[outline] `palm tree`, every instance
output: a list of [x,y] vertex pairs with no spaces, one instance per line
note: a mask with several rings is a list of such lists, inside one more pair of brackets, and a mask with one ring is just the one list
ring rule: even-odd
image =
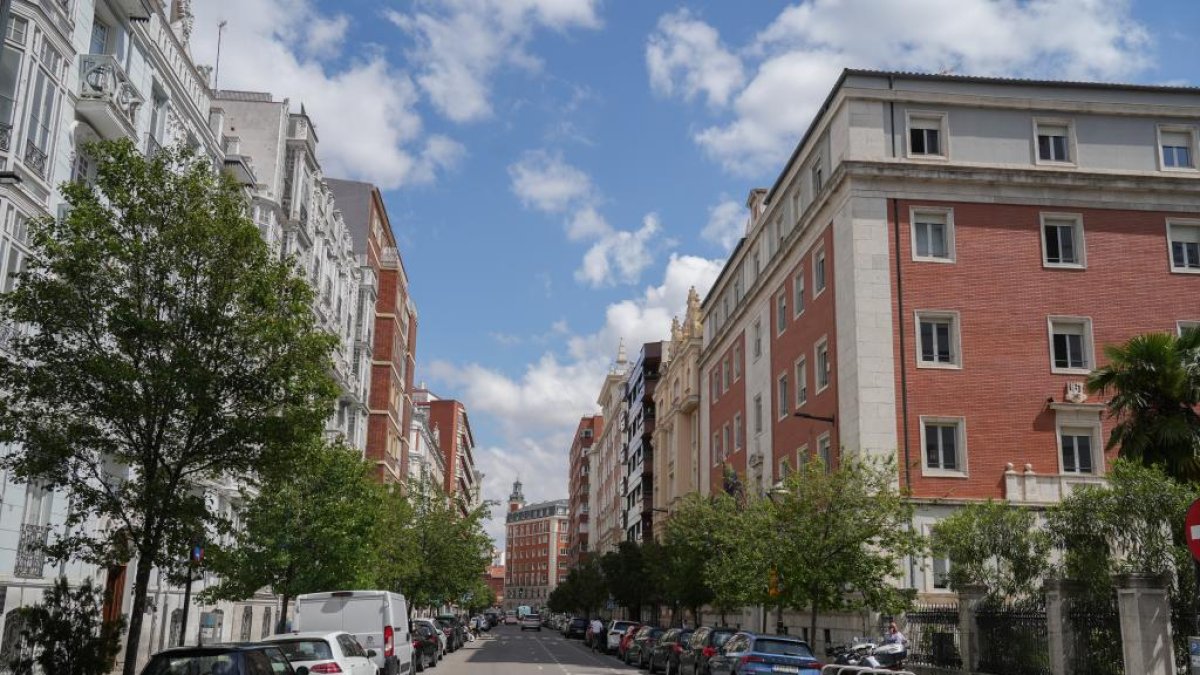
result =
[[1109,416],[1118,421],[1111,434],[1108,447],[1119,446],[1121,455],[1149,465],[1162,464],[1175,478],[1200,481],[1200,330],[1189,330],[1179,337],[1169,333],[1151,333],[1135,336],[1125,343],[1105,346],[1108,364],[1093,371],[1086,382],[1091,393],[1113,394],[1108,403]]

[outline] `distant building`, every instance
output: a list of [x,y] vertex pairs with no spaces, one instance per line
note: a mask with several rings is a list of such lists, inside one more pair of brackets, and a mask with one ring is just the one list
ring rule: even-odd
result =
[[484,572],[485,582],[496,596],[496,606],[504,608],[506,569],[505,565],[499,565],[493,564]]
[[671,339],[665,346],[659,381],[654,397],[657,420],[654,435],[654,537],[661,537],[666,518],[675,510],[683,496],[699,490],[701,468],[699,458],[700,441],[699,422],[700,385],[698,362],[702,346],[703,334],[699,296],[694,288],[689,291],[684,320],[672,319]]
[[573,440],[569,455],[569,513],[568,536],[568,566],[573,568],[590,554],[590,504],[589,500],[591,471],[590,462],[590,455],[597,438],[603,430],[603,416],[596,415],[581,418]]
[[624,389],[624,418],[620,425],[622,436],[622,461],[624,472],[622,483],[622,524],[625,540],[639,542],[649,540],[652,535],[652,519],[656,505],[654,498],[654,454],[653,436],[656,425],[657,412],[654,402],[654,395],[658,381],[663,342],[654,342],[644,344],[637,360],[628,372]]
[[515,481],[510,495],[506,520],[506,536],[504,609],[513,609],[522,605],[537,607],[544,605],[550,593],[567,574],[568,499],[525,505],[521,481]]
[[624,471],[621,457],[623,444],[626,403],[624,394],[625,376],[629,368],[623,341],[618,349],[617,357],[605,378],[597,402],[601,409],[601,417],[606,421],[589,455],[589,483],[588,487],[589,521],[589,545],[596,554],[601,555],[613,551],[624,538],[622,511],[623,492],[621,488]]
[[482,503],[481,488],[482,475],[476,467],[474,455],[475,443],[465,405],[457,400],[441,399],[424,389],[417,389],[414,393],[415,405],[427,412],[429,428],[440,447],[444,462],[443,488],[449,496],[457,502],[464,514]]
[[410,427],[407,477],[407,481],[421,481],[444,487],[446,478],[446,467],[438,430],[430,425],[428,406],[414,406],[414,413]]

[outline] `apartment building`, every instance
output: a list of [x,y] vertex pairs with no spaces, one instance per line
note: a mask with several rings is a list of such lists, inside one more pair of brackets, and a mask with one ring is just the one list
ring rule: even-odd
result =
[[413,480],[441,486],[445,484],[446,478],[445,458],[441,446],[439,430],[430,424],[428,406],[414,406],[409,438],[408,465],[405,474],[405,485],[410,484]]
[[700,389],[699,360],[703,339],[699,293],[693,288],[689,292],[683,322],[676,317],[672,319],[670,341],[664,345],[658,385],[653,395],[657,418],[653,438],[654,456],[653,535],[660,539],[667,518],[678,506],[683,496],[699,491],[701,465],[699,461],[700,433]]
[[625,540],[639,542],[649,540],[652,535],[652,520],[656,504],[654,500],[654,452],[653,437],[656,426],[657,413],[654,400],[663,348],[662,341],[643,344],[637,360],[627,374],[624,392],[625,417],[621,421],[622,442],[621,461],[624,470],[622,480],[622,525]]
[[588,525],[592,532],[590,543],[593,551],[598,555],[614,551],[619,543],[625,539],[622,512],[623,494],[621,489],[624,470],[621,458],[624,445],[624,425],[626,412],[625,381],[629,367],[626,351],[622,340],[615,360],[604,380],[597,402],[601,409],[601,417],[609,422],[602,427],[589,458],[589,474],[592,478],[589,482],[588,502],[593,512]]
[[[1101,480],[1112,455],[1104,450],[1113,422],[1103,414],[1105,401],[1082,390],[1087,373],[1103,362],[1103,347],[1147,331],[1178,331],[1200,323],[1200,89],[1055,82],[846,70],[774,183],[749,195],[746,233],[703,302],[704,344],[699,363],[705,394],[700,408],[702,492],[721,490],[730,471],[750,490],[764,491],[799,463],[818,457],[834,465],[844,452],[896,459],[899,485],[913,493],[921,532],[968,500],[999,499],[1035,506],[1053,503],[1076,487]],[[912,560],[904,583],[928,594],[945,590],[945,561]]]
[[[378,290],[370,309],[374,319],[362,322],[364,330],[357,335],[356,350],[365,349],[371,357],[365,457],[375,464],[378,478],[384,483],[401,483],[407,480],[414,424],[412,395],[417,327],[417,313],[409,289],[408,279],[380,190],[370,183],[333,179],[326,181],[348,226],[356,255],[369,266],[378,282]],[[369,288],[365,284],[360,291],[362,303],[370,303]]]
[[598,415],[582,417],[577,427],[569,453],[569,472],[568,483],[569,499],[568,544],[568,566],[573,568],[590,554],[591,534],[590,511],[591,454],[597,438],[603,430],[603,417]]
[[507,610],[524,605],[539,607],[544,605],[551,592],[567,574],[568,520],[569,503],[564,499],[526,505],[520,480],[514,482],[506,516],[506,540],[504,600],[502,606]]
[[440,448],[444,466],[444,481],[442,485],[448,496],[455,500],[464,515],[482,503],[481,486],[483,475],[476,467],[474,455],[475,443],[465,405],[459,401],[440,398],[423,388],[414,390],[414,404],[426,413],[430,430],[434,431],[434,437]]

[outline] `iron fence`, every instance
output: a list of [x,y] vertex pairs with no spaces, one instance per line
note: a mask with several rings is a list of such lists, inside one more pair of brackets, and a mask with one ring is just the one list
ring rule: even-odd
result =
[[1046,614],[1044,606],[1039,603],[1025,603],[1018,605],[998,605],[984,604],[976,609],[976,627],[978,634],[979,654],[978,671],[998,675],[1051,675]]
[[1063,611],[1066,628],[1066,640],[1070,641],[1069,658],[1069,672],[1102,675],[1124,675],[1124,666],[1120,620],[1115,592],[1105,598],[1065,598],[1063,606]]
[[1172,597],[1172,632],[1176,670],[1181,675],[1190,675],[1189,636],[1200,635],[1200,615],[1192,604],[1179,601]]
[[946,604],[918,604],[905,614],[905,632],[909,642],[909,651],[908,662],[915,665],[932,666],[950,668],[962,668],[962,662],[959,639],[959,608],[957,602]]

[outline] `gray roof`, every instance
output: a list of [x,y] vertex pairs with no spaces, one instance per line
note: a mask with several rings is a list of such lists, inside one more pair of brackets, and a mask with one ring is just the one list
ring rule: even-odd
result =
[[336,208],[340,210],[353,240],[354,251],[358,254],[367,254],[370,229],[370,208],[373,185],[365,182],[329,178],[325,179],[334,197]]
[[268,103],[273,102],[272,94],[267,92],[258,92],[235,90],[217,90],[213,92],[216,99],[225,100],[251,102],[264,102]]

